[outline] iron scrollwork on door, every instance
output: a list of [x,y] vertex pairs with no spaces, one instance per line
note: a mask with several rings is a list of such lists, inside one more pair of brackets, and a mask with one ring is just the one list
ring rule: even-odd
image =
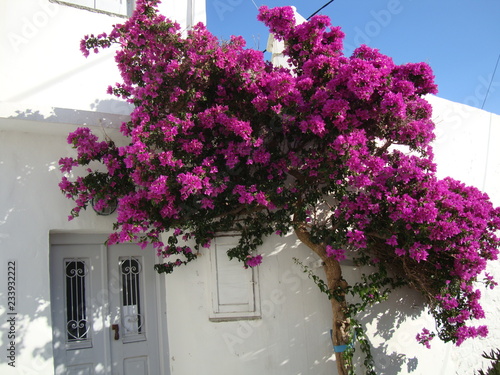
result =
[[134,257],[122,257],[120,260],[120,267],[122,286],[122,312],[121,316],[124,339],[136,337],[137,338],[142,337],[144,332],[144,320],[141,301],[142,293],[142,285],[141,281],[142,271],[142,266],[138,258]]
[[66,301],[66,342],[73,343],[85,341],[89,339],[89,325],[87,309],[86,280],[88,272],[88,268],[84,259],[65,259],[65,273]]

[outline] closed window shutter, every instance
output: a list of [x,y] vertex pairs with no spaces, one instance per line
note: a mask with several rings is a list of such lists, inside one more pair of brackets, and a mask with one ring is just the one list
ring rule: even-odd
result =
[[210,318],[213,320],[224,320],[254,318],[260,317],[260,309],[257,277],[258,279],[258,271],[254,268],[245,269],[242,263],[235,259],[229,260],[226,252],[237,245],[239,238],[238,236],[220,236],[215,239],[211,247],[212,295],[212,301],[213,311]]

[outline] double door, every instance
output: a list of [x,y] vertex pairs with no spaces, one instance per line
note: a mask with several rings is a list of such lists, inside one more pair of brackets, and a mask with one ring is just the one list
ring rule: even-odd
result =
[[136,244],[124,244],[108,246],[104,244],[105,237],[94,235],[54,235],[51,239],[51,251],[50,268],[55,374],[78,375],[108,374],[113,375],[130,375],[165,374],[168,368],[162,361],[166,356],[160,356],[161,343],[159,339],[161,330],[157,278],[153,269],[154,253],[152,249],[141,250]]

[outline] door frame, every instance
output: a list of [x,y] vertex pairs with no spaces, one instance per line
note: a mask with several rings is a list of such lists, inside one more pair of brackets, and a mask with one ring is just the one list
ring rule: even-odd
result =
[[[167,317],[166,288],[166,281],[159,275],[155,275],[156,293],[155,298],[157,302],[156,306],[157,312],[157,320],[156,324],[158,335],[159,365],[161,375],[170,375],[168,336]],[[49,271],[52,266],[52,245],[104,245],[109,235],[101,233],[85,232],[49,231]],[[103,273],[103,281],[104,285],[109,285],[108,265],[106,258],[103,262],[105,266],[102,271]],[[105,330],[112,328],[107,326],[110,324],[108,310],[105,325]],[[55,329],[52,314],[50,316],[50,324],[51,330]],[[109,348],[110,344],[109,336],[106,335],[104,344]],[[49,282],[50,297],[50,301],[54,299],[53,292]],[[143,250],[138,246],[139,251],[154,251],[152,248]],[[144,272],[151,272],[156,273],[153,269],[145,269]],[[144,291],[148,293],[150,288],[145,285]]]

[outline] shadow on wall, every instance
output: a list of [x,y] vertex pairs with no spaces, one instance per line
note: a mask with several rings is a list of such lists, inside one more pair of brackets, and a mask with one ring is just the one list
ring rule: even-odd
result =
[[122,115],[129,115],[132,111],[134,107],[132,104],[125,102],[121,100],[113,99],[108,99],[104,100],[95,100],[90,106],[91,109],[98,112],[110,113]]
[[[237,357],[244,362],[251,361],[268,362],[291,374],[323,375],[336,373],[334,361],[334,351],[330,335],[331,321],[331,308],[326,295],[321,292],[299,265],[288,263],[287,259],[281,258],[279,272],[270,263],[273,258],[269,255],[258,272],[268,280],[272,271],[273,279],[266,286],[274,285],[275,289],[265,290],[262,294],[262,320],[234,322],[234,329],[223,334],[228,353]],[[376,375],[419,374],[423,373],[413,349],[420,348],[414,337],[428,321],[423,319],[424,299],[419,293],[407,288],[402,288],[392,292],[388,300],[369,309],[358,316],[358,320],[367,331],[375,363]],[[314,256],[304,257],[303,250],[287,248],[291,252],[283,257],[300,257],[301,263],[309,265],[318,259]],[[350,266],[343,266],[344,273],[352,285],[364,270]],[[363,373],[362,354],[358,344],[355,355],[357,374]],[[313,272],[324,279],[323,269],[318,267]],[[263,347],[260,337],[266,338],[271,331],[270,339],[263,339],[270,344]],[[273,243],[275,249],[280,248],[279,243]]]
[[[50,302],[46,291],[43,286],[44,280],[36,277],[44,265],[40,244],[42,240],[39,232],[32,232],[32,223],[47,222],[47,213],[53,214],[47,201],[51,202],[51,194],[61,194],[54,189],[54,193],[43,189],[41,194],[35,194],[58,172],[55,163],[48,156],[53,148],[52,138],[13,132],[7,132],[1,136],[3,146],[0,150],[0,174],[4,180],[0,187],[0,236],[2,268],[0,274],[2,282],[0,286],[0,343],[1,355],[0,360],[1,374],[29,374],[50,373],[52,364],[52,332],[50,326]],[[33,207],[47,207],[48,209],[33,209]]]
[[[60,137],[2,130],[0,136],[3,146],[0,150],[0,174],[4,180],[0,187],[0,247],[2,251],[0,275],[2,282],[0,287],[0,374],[53,374],[51,313],[48,286],[47,252],[45,254],[46,232],[42,229],[49,223],[60,219],[53,219],[61,215],[61,222],[70,208],[69,204],[62,206],[53,203],[59,198],[65,205],[66,200],[57,188],[57,184],[60,178],[57,162],[60,150],[59,143],[64,143],[64,139]],[[27,110],[20,118],[45,118],[41,114]]]
[[[47,316],[50,316],[50,305],[48,301],[41,297],[27,294],[22,296],[23,301],[23,305],[32,306],[37,306],[33,313],[27,314],[14,311],[7,311],[10,305],[5,306],[0,313],[0,316],[4,316],[1,321],[3,322],[0,326],[0,342],[4,343],[1,348],[6,350],[6,356],[2,355],[2,362],[6,362],[16,373],[23,374],[36,374],[48,370],[52,363],[52,334]],[[7,300],[7,296],[0,294],[0,300]],[[29,358],[29,361],[22,358]]]
[[[256,362],[271,373],[280,374],[328,375],[333,373],[335,366],[329,358],[334,354],[329,334],[330,318],[330,305],[325,295],[321,294],[316,286],[292,259],[299,256],[303,262],[308,264],[317,259],[306,255],[310,250],[289,246],[278,237],[263,246],[273,249],[259,268],[259,274],[261,278],[261,285],[266,285],[261,291],[260,303],[262,319],[230,322],[221,332],[225,347],[220,350],[227,350],[227,355],[242,362],[241,366],[247,367]],[[225,373],[222,363],[219,369],[215,364],[217,372],[210,373]],[[286,248],[286,254],[277,256]]]
[[[404,353],[408,353],[408,348],[414,348],[418,345],[416,341],[416,335],[421,329],[420,324],[425,323],[420,318],[418,325],[414,325],[415,330],[403,330],[402,325],[408,328],[409,322],[422,317],[424,310],[424,298],[417,292],[407,288],[402,288],[393,291],[388,300],[374,306],[367,311],[361,314],[358,318],[363,327],[369,327],[369,336],[372,346],[372,353],[375,360],[375,372],[379,375],[394,375],[402,373],[412,373],[417,370],[419,362],[417,357],[409,357]],[[402,368],[406,365],[406,369]]]
[[53,123],[70,124],[82,126],[87,125],[98,125],[107,128],[119,128],[121,123],[129,120],[129,116],[133,109],[132,104],[119,100],[111,99],[105,100],[96,100],[89,105],[92,111],[61,108],[56,107],[48,109],[46,114],[44,110],[27,109],[23,111],[15,110],[16,115],[9,116],[10,119],[37,121],[48,123]]

